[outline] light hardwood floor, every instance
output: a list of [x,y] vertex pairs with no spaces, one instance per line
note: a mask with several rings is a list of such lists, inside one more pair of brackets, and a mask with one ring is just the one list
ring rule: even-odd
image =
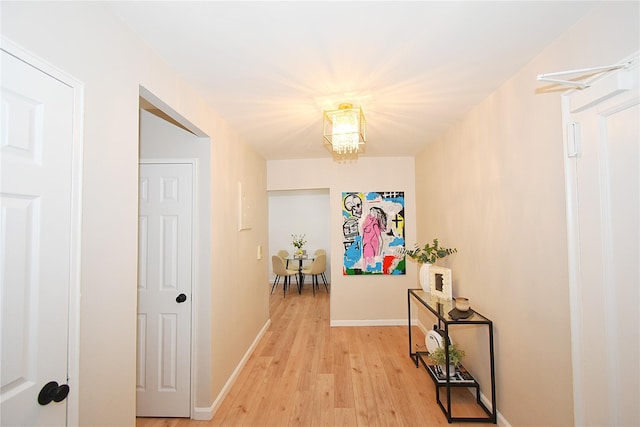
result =
[[[406,326],[372,327],[329,327],[329,297],[322,286],[314,298],[308,284],[300,296],[293,286],[284,300],[280,285],[270,298],[271,318],[272,324],[258,345],[211,421],[197,421],[181,419],[138,418],[137,427],[293,426],[428,426],[449,425],[436,401],[433,382],[422,367],[418,369],[410,358]],[[455,416],[484,416],[467,389],[454,389],[452,402],[456,402]],[[414,338],[425,342],[422,333],[415,327]],[[460,426],[478,424],[455,423]],[[446,399],[444,389],[440,397]]]

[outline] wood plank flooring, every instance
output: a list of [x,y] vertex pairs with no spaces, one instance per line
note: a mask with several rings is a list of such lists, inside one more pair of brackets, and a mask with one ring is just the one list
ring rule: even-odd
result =
[[[375,327],[329,327],[329,296],[322,285],[314,298],[310,286],[306,285],[301,296],[293,286],[283,300],[280,284],[270,299],[272,323],[211,421],[197,421],[182,419],[137,418],[137,427],[298,426],[431,426],[448,425],[446,418],[437,404],[433,382],[422,367],[418,369],[408,355],[407,326]],[[456,402],[455,416],[485,416],[476,405],[473,396],[465,389],[454,389],[452,402]],[[414,339],[424,343],[423,334],[415,327]],[[441,398],[446,399],[446,393],[442,389]],[[455,423],[460,426],[477,424]]]

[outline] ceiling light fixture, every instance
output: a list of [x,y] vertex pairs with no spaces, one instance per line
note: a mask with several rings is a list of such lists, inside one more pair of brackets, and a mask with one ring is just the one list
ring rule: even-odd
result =
[[324,130],[323,135],[325,140],[330,144],[333,151],[341,155],[357,153],[361,145],[363,147],[366,141],[365,126],[365,118],[361,107],[354,107],[349,103],[344,103],[339,105],[338,110],[325,110],[323,115],[324,117]]

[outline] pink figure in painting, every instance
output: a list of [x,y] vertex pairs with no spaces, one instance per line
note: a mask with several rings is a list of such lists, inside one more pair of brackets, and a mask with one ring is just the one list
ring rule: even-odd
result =
[[380,208],[376,207],[372,207],[366,218],[362,228],[363,248],[363,258],[366,266],[375,264],[375,257],[381,253],[382,243],[382,233],[386,230],[387,222],[387,217],[385,212]]

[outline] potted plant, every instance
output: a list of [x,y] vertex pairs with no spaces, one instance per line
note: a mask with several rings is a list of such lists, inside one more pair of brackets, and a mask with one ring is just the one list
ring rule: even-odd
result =
[[446,248],[439,246],[438,238],[434,238],[432,243],[426,243],[424,247],[420,247],[416,244],[413,250],[405,251],[405,254],[410,258],[421,264],[419,278],[422,289],[428,292],[429,290],[429,278],[430,266],[438,260],[452,254],[457,252],[457,248]]
[[[464,358],[465,354],[464,350],[458,348],[456,344],[451,344],[448,346],[449,354],[449,375],[454,376],[456,371],[456,367],[460,364],[461,360]],[[446,354],[443,346],[437,348],[427,356],[434,364],[439,366],[443,373],[446,373]]]
[[420,264],[428,263],[433,264],[438,260],[458,251],[456,248],[448,248],[440,247],[437,238],[434,238],[432,244],[428,243],[421,248],[416,244],[413,250],[406,251],[406,255]]

